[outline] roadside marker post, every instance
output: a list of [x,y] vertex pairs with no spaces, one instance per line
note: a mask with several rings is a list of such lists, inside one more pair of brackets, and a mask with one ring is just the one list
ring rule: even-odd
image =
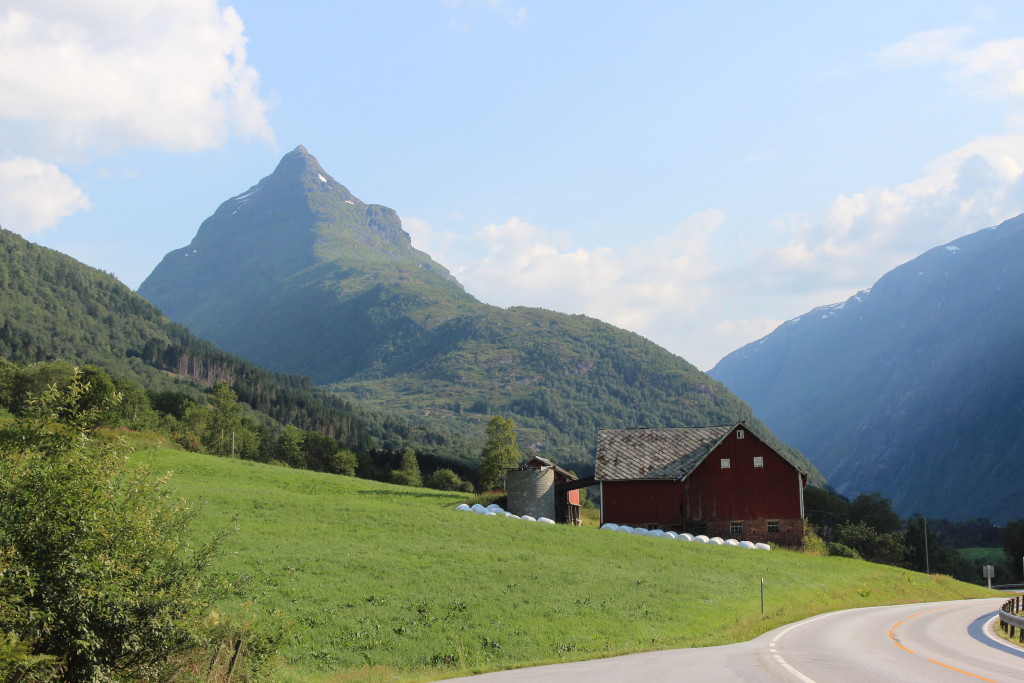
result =
[[765,585],[764,579],[762,576],[760,580],[761,600],[761,612],[763,616],[765,612],[765,603],[764,599]]
[[991,589],[992,587],[992,579],[994,575],[994,565],[984,565],[983,570],[983,578],[987,578],[988,588]]

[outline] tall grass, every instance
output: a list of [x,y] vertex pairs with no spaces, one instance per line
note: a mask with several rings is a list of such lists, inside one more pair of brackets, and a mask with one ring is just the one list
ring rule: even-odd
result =
[[[427,679],[536,664],[592,658],[655,649],[723,644],[745,639],[784,623],[829,610],[856,606],[991,595],[980,587],[855,560],[809,556],[781,550],[756,551],[621,534],[585,527],[552,526],[453,511],[465,494],[439,492],[169,450],[135,456],[175,473],[172,483],[180,495],[201,504],[200,535],[234,522],[240,530],[227,541],[216,566],[235,586],[231,599],[220,607],[226,612],[243,611],[274,628],[287,628],[282,650],[285,680],[322,681]],[[767,586],[766,615],[760,613],[760,578]]]

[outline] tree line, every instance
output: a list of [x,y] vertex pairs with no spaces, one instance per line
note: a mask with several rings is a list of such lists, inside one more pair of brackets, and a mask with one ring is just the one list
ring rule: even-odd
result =
[[190,388],[146,390],[130,379],[113,375],[94,365],[76,366],[68,361],[47,361],[24,365],[0,359],[0,408],[17,417],[23,417],[35,398],[52,387],[65,388],[77,378],[90,389],[79,398],[81,410],[89,409],[90,428],[144,430],[164,435],[186,450],[316,471],[447,490],[473,490],[474,469],[429,453],[418,454],[409,446],[394,450],[370,447],[371,441],[357,441],[356,447],[347,447],[351,442],[344,434],[337,437],[316,429],[303,429],[293,424],[282,424],[242,401],[227,381],[217,381],[203,393]]
[[877,492],[862,494],[851,500],[831,490],[810,486],[805,489],[805,512],[812,531],[809,540],[810,544],[821,543],[821,550],[831,555],[859,558],[874,562],[905,567],[916,571],[945,574],[966,582],[982,584],[982,565],[990,562],[983,560],[969,561],[958,549],[966,548],[1003,548],[1004,560],[993,562],[996,572],[995,584],[1024,580],[1022,562],[1024,555],[1024,519],[1010,522],[1001,528],[984,519],[974,519],[958,522],[942,519],[926,519],[919,514],[904,519],[893,510],[892,501]]

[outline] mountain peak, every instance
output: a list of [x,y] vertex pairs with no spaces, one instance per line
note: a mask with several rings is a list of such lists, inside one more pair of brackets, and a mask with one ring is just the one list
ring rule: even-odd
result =
[[296,178],[302,181],[318,181],[336,189],[341,189],[348,199],[354,199],[345,187],[330,177],[317,160],[304,146],[299,145],[292,151],[284,155],[269,178],[286,178],[291,179]]

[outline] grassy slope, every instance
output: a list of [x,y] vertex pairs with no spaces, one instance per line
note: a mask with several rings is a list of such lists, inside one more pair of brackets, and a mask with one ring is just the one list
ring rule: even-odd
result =
[[[277,613],[290,629],[282,650],[289,680],[367,680],[426,679],[543,663],[593,658],[654,649],[722,644],[746,639],[773,627],[817,613],[846,607],[991,595],[980,587],[854,560],[812,557],[785,551],[760,552],[625,535],[589,528],[554,527],[453,511],[459,495],[161,449],[135,458],[176,473],[171,483],[181,495],[201,503],[200,534],[227,525],[235,514],[240,531],[229,539],[217,566],[237,584],[235,594],[224,609],[231,612],[251,600],[250,613],[263,620]],[[766,617],[759,613],[759,577],[767,582]]]

